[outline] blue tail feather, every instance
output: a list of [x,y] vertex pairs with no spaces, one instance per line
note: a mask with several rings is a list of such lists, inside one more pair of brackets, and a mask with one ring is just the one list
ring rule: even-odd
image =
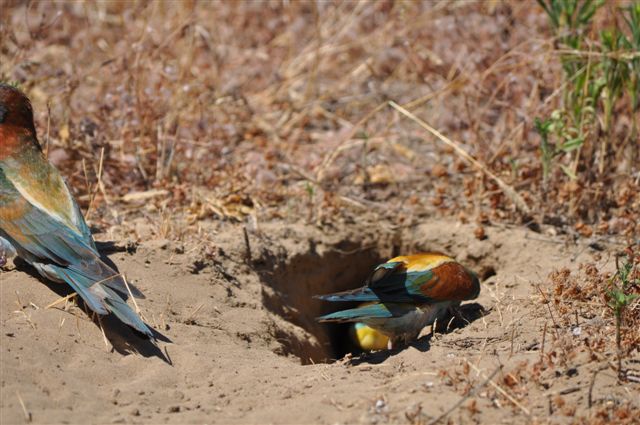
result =
[[394,313],[384,304],[371,304],[352,309],[344,310],[318,317],[317,321],[326,322],[324,321],[347,322],[360,321],[364,319],[377,318],[389,318],[394,317]]
[[364,287],[353,291],[348,291],[331,294],[316,296],[315,298],[327,301],[336,302],[347,302],[351,301],[362,302],[371,302],[380,301],[379,297],[372,291],[368,287]]
[[153,337],[153,334],[149,328],[122,298],[114,291],[113,286],[108,284],[109,280],[102,282],[94,277],[90,277],[81,271],[71,267],[65,268],[53,265],[47,266],[73,288],[87,304],[89,308],[99,314],[104,315],[112,313],[123,322],[149,337]]
[[150,337],[153,337],[153,333],[149,328],[131,308],[126,302],[117,295],[114,291],[107,287],[104,287],[105,292],[110,296],[104,300],[109,307],[109,310],[113,313],[123,322],[140,332]]
[[69,284],[72,288],[87,304],[89,308],[99,314],[105,315],[109,313],[107,309],[103,305],[99,298],[90,293],[89,288],[92,282],[85,277],[65,268],[53,265],[48,265],[48,269],[52,270],[57,276]]

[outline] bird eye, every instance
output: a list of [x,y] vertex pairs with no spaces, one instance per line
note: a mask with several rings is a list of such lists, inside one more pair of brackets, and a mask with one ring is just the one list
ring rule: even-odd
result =
[[0,124],[4,122],[8,113],[8,109],[3,105],[0,105]]

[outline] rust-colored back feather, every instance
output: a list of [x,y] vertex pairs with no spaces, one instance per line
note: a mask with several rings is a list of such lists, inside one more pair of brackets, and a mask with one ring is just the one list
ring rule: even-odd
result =
[[436,276],[420,288],[422,293],[429,298],[439,301],[445,301],[449,300],[458,301],[473,299],[477,297],[480,290],[478,278],[463,266],[456,262],[447,262],[438,266],[430,271]]

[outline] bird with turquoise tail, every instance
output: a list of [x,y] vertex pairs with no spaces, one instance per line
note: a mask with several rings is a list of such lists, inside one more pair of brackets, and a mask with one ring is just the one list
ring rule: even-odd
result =
[[459,306],[462,301],[476,299],[480,291],[480,282],[475,274],[450,257],[439,253],[423,253],[412,255],[395,257],[376,267],[362,288],[353,290],[315,297],[332,302],[354,302],[367,303],[358,307],[339,311],[319,317],[319,322],[360,322],[388,336],[390,349],[402,344],[407,345],[417,337],[423,328],[444,317],[448,310],[453,310]]
[[58,170],[46,160],[37,139],[30,101],[21,91],[11,85],[0,83],[0,238],[3,254],[14,249],[18,256],[31,265],[45,278],[58,282],[66,282],[84,301],[87,307],[99,315],[113,314],[121,321],[148,337],[153,337],[153,332],[131,308],[126,302],[127,294],[142,296],[138,291],[128,287],[122,275],[101,260],[92,236],[80,210]]

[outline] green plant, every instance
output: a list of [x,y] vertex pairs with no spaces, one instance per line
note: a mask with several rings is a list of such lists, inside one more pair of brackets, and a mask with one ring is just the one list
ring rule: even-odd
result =
[[637,132],[637,118],[633,118],[632,127],[627,137],[618,142],[614,138],[616,104],[628,93],[632,117],[638,109],[640,62],[640,2],[626,8],[615,9],[621,14],[629,33],[629,37],[617,26],[597,32],[598,38],[590,38],[593,17],[605,1],[599,0],[537,0],[545,11],[556,34],[556,46],[564,72],[563,93],[563,104],[546,118],[536,119],[535,127],[541,138],[541,158],[543,169],[543,181],[546,185],[552,167],[560,155],[571,152],[570,166],[565,163],[559,165],[568,177],[578,179],[579,164],[583,164],[582,169],[590,170],[590,165],[597,162],[600,176],[604,173],[610,151],[623,149],[625,144],[632,140]]
[[311,198],[314,196],[315,192],[315,191],[314,187],[312,183],[308,181],[306,181],[305,184],[305,191],[306,191],[309,198]]
[[[627,14],[623,14],[623,18],[631,35],[629,39],[625,37],[621,40],[625,47],[636,54],[631,57],[629,66],[630,70],[630,77],[627,82],[627,90],[631,99],[631,105],[632,111],[638,111],[640,108],[640,2],[635,3],[626,9]],[[637,127],[637,120],[633,122]]]
[[0,79],[0,83],[5,84],[6,84],[17,89],[22,90],[22,89],[19,82],[18,81],[10,80],[5,80],[1,78]]
[[[534,121],[535,128],[541,138],[541,155],[543,171],[543,181],[546,185],[554,157],[567,153],[579,148],[584,141],[584,137],[579,135],[579,131],[574,127],[567,127],[565,118],[562,110],[557,110],[552,113],[550,117],[544,120],[537,118]],[[560,166],[566,174],[572,178],[576,178],[574,172],[568,167],[562,164]],[[557,143],[552,141],[552,138],[557,139]]]
[[621,266],[618,262],[618,256],[616,259],[616,272],[610,282],[610,287],[606,293],[608,299],[607,304],[613,311],[616,321],[616,341],[619,379],[624,379],[624,373],[622,367],[621,328],[624,316],[627,309],[640,295],[631,292],[634,288],[640,286],[640,278],[637,268],[639,263],[632,250],[628,249],[626,253],[626,257]]
[[[572,49],[580,50],[584,43],[584,33],[589,25],[598,8],[606,2],[602,0],[537,0],[549,17],[551,23],[558,36],[558,40],[560,44]],[[574,75],[581,67],[581,62],[570,56],[566,56],[562,58],[563,66],[567,75]]]

